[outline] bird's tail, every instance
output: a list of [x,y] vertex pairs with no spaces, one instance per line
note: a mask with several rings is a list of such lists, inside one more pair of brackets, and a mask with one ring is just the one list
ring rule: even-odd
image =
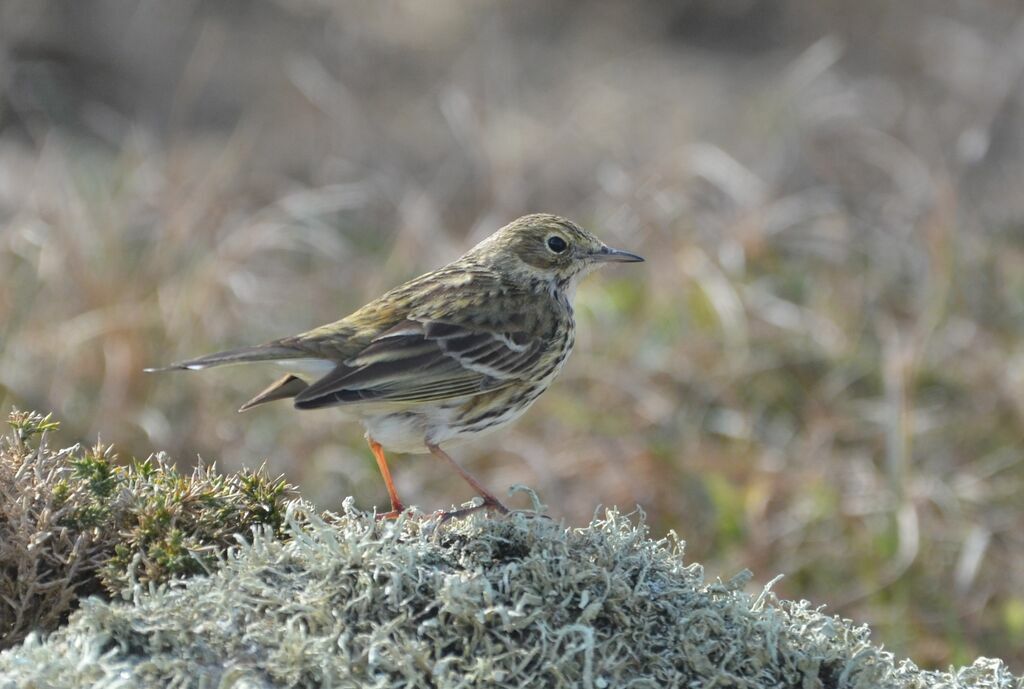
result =
[[308,358],[310,354],[294,348],[275,344],[270,344],[223,351],[191,359],[181,361],[162,367],[146,368],[144,372],[159,372],[175,370],[201,370],[207,368],[224,365],[253,362]]
[[277,400],[293,398],[307,388],[308,385],[302,378],[289,374],[276,381],[240,407],[238,411],[243,412],[256,406]]

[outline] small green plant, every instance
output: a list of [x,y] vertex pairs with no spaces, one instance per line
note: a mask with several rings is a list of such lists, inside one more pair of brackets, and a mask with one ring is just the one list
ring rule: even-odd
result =
[[284,506],[291,487],[281,478],[271,478],[263,468],[231,475],[219,474],[213,465],[200,465],[189,475],[182,475],[163,454],[121,465],[112,447],[100,444],[57,451],[49,448],[46,435],[60,426],[48,415],[14,410],[8,420],[11,430],[0,442],[0,649],[20,642],[31,630],[50,631],[62,622],[84,594],[114,596],[124,592],[131,582],[156,583],[208,571],[222,551],[258,525],[271,534],[282,534]]
[[59,422],[52,419],[52,413],[44,416],[37,412],[31,411],[22,411],[15,409],[10,413],[8,422],[14,432],[14,437],[18,443],[28,442],[31,438],[49,431],[53,431],[59,429]]

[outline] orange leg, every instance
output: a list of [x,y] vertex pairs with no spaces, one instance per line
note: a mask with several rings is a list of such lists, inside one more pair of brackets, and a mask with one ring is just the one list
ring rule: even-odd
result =
[[378,515],[378,519],[392,519],[396,518],[403,512],[405,508],[398,495],[386,460],[382,446],[369,436],[366,436],[371,450],[376,460],[388,492],[392,508],[390,512]]
[[427,443],[428,450],[434,455],[448,462],[459,474],[484,500],[483,504],[478,507],[470,508],[444,513],[444,519],[463,516],[481,509],[492,508],[503,514],[510,512],[497,498],[481,485],[478,481],[437,445]]

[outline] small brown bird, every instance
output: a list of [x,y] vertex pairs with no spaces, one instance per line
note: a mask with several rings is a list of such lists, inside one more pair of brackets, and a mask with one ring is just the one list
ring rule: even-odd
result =
[[[575,342],[572,301],[579,280],[602,263],[644,261],[639,255],[609,247],[569,220],[550,214],[525,215],[502,228],[449,265],[400,285],[343,319],[291,337],[256,346],[215,353],[147,371],[182,369],[197,370],[220,365],[255,362],[276,362],[290,372],[244,404],[239,411],[279,399],[293,398],[298,410],[339,406],[362,424],[389,493],[392,511],[382,516],[393,517],[404,511],[383,452],[419,453],[427,451],[447,461],[484,499],[483,506],[507,512],[505,506],[440,448],[494,430],[518,418],[546,390],[561,369]],[[301,378],[303,374],[318,377],[311,385]]]

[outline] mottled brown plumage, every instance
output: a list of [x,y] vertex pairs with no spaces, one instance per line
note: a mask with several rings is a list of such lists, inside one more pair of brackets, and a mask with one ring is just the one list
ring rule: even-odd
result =
[[[448,460],[485,499],[485,504],[504,510],[503,506],[439,447],[505,425],[522,414],[553,380],[573,347],[575,329],[571,302],[579,279],[604,262],[642,261],[639,256],[610,248],[567,219],[539,213],[523,217],[502,228],[453,263],[397,287],[341,320],[260,346],[226,351],[173,364],[167,369],[200,369],[223,364],[274,361],[289,368],[291,372],[242,406],[242,410],[277,399],[292,398],[297,409],[341,406],[362,422],[387,485],[394,515],[402,510],[382,451],[429,452]],[[306,371],[321,374],[308,386],[302,376]]]

